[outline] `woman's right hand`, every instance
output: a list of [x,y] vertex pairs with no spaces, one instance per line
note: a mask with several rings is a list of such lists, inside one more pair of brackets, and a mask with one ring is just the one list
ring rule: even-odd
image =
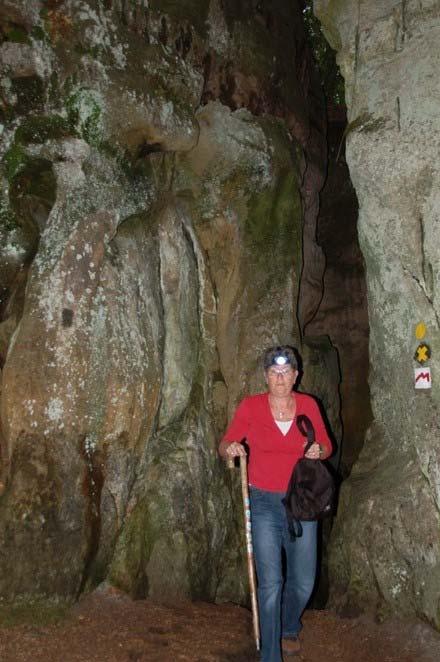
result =
[[237,442],[231,442],[226,449],[226,455],[229,459],[230,458],[241,456],[246,456],[246,451],[244,447],[241,443]]

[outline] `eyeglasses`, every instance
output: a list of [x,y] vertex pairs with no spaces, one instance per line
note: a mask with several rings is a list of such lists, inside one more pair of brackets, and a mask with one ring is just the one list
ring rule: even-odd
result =
[[283,378],[293,373],[293,368],[289,367],[282,370],[269,369],[267,372],[268,376],[271,377],[275,378],[278,376],[282,376]]

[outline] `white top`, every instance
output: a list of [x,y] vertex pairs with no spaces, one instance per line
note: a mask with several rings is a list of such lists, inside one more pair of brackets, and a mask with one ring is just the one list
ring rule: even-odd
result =
[[284,421],[276,420],[275,418],[275,422],[283,434],[283,436],[287,434],[293,422],[292,420]]

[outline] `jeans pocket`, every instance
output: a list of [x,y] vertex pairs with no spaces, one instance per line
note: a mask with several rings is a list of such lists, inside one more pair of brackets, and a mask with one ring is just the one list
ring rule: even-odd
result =
[[251,513],[255,514],[264,511],[269,507],[268,500],[268,495],[264,491],[257,488],[251,487],[249,492],[250,496],[250,501]]

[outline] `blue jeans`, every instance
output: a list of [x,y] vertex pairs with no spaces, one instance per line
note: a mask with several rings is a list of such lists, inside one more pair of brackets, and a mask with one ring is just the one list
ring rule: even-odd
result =
[[[258,582],[258,595],[261,637],[261,662],[281,662],[281,639],[297,636],[302,626],[300,619],[312,592],[315,580],[317,553],[317,522],[302,522],[303,532],[301,537],[291,540],[288,529],[285,509],[281,501],[285,493],[264,491],[251,486],[250,493],[253,544]],[[286,555],[285,578],[283,577],[282,552],[283,547]]]

